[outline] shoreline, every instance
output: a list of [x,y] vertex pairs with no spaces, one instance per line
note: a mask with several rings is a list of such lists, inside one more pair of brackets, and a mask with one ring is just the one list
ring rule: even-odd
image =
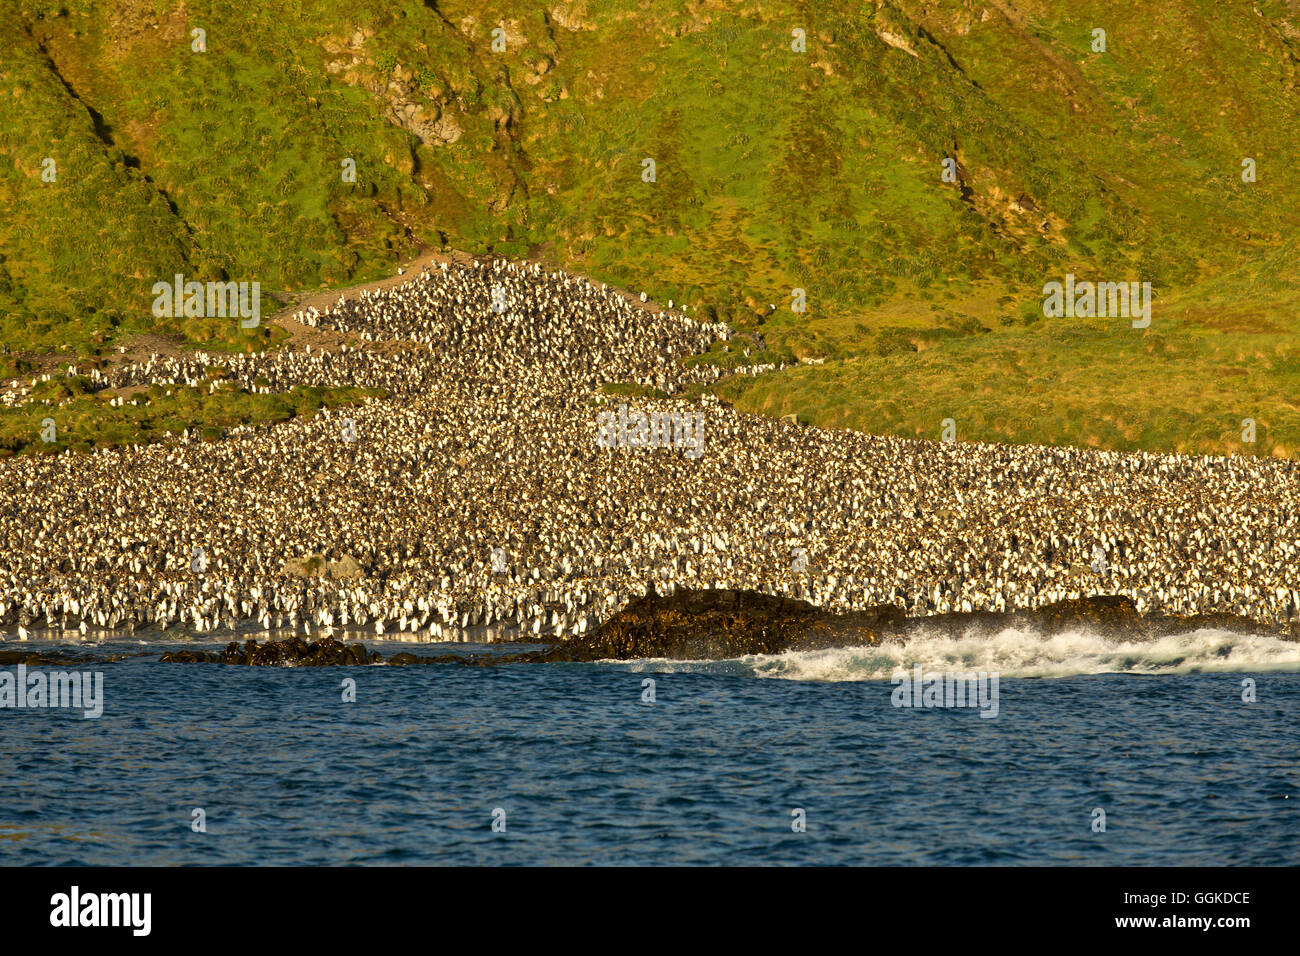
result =
[[[261,627],[254,618],[246,618],[227,628],[214,631],[195,631],[182,625],[149,625],[132,630],[88,626],[84,634],[77,627],[51,628],[38,625],[25,628],[27,637],[20,637],[6,629],[0,629],[0,645],[78,643],[90,645],[112,642],[223,644],[233,640],[255,639],[270,641],[332,639],[398,645],[480,644],[485,645],[562,645],[568,641],[541,640],[515,625],[473,625],[467,628],[448,627],[438,636],[408,632],[376,633],[354,628]],[[908,637],[932,628],[979,636],[1009,628],[1041,631],[1050,634],[1060,629],[1051,625],[1063,606],[1100,605],[1112,601],[1123,602],[1128,609],[1115,618],[1076,619],[1081,630],[1093,622],[1115,631],[1129,624],[1133,630],[1122,637],[1152,638],[1172,633],[1207,629],[1277,638],[1300,643],[1300,621],[1285,625],[1224,613],[1181,615],[1143,614],[1136,611],[1127,595],[1090,593],[1045,606],[1004,611],[973,611],[897,616],[895,629]],[[842,619],[849,623],[863,612],[829,613],[796,597],[753,592],[758,598],[770,598],[794,606],[803,605],[831,620]],[[888,613],[894,610],[891,605],[867,609],[870,613]],[[645,601],[651,594],[631,601],[625,610]],[[735,595],[737,589],[714,589],[718,594]],[[605,624],[618,621],[617,614],[606,620]]]
[[[1202,630],[1300,643],[1300,626],[1273,628],[1230,615],[1167,616],[1138,614],[1130,600],[1098,594],[1029,611],[1002,614],[982,612],[906,617],[887,606],[833,615],[805,602],[749,592],[686,590],[673,595],[649,595],[631,603],[585,639],[543,643],[518,634],[502,640],[482,640],[485,630],[453,641],[368,635],[359,631],[319,634],[254,629],[168,640],[164,630],[142,638],[143,632],[97,632],[74,642],[88,651],[103,644],[137,643],[143,650],[106,658],[154,656],[149,644],[200,647],[165,651],[161,662],[246,664],[291,666],[302,663],[335,665],[460,663],[469,665],[656,660],[715,661],[800,651],[905,645],[917,639],[938,635],[967,640],[988,640],[1010,629],[1030,633],[1044,640],[1065,633],[1080,633],[1119,643],[1142,643]],[[67,632],[44,632],[21,642],[0,642],[0,665],[23,662],[29,666],[70,661],[44,655],[41,645],[65,654]],[[459,644],[492,647],[494,652],[428,655],[397,647],[444,647]],[[521,653],[507,653],[512,646],[539,648]]]

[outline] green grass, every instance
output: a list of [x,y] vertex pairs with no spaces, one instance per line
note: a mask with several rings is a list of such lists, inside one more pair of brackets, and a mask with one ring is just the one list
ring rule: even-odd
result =
[[[718,353],[702,360],[730,366],[817,356],[827,362],[719,387],[741,407],[880,432],[929,435],[954,416],[961,437],[1172,450],[1291,454],[1297,449],[1292,349],[1300,179],[1291,153],[1300,136],[1300,17],[1278,0],[1243,8],[1210,0],[1161,0],[1129,6],[1083,0],[1001,6],[906,0],[829,7],[765,0],[738,14],[713,6],[609,0],[542,7],[517,1],[220,3],[106,5],[9,0],[0,30],[0,336],[20,358],[95,355],[141,332],[165,332],[213,350],[273,347],[273,333],[220,320],[156,320],[148,311],[151,283],[174,275],[261,282],[265,297],[378,278],[422,245],[526,256],[680,303],[762,336],[771,356]],[[1083,279],[1152,281],[1158,296],[1151,329],[1041,317],[1042,285],[1071,272]],[[426,144],[393,122],[390,89],[460,130],[454,142]],[[1254,446],[1234,447],[1242,417],[1259,423]],[[504,23],[512,42],[505,53],[490,51],[490,29]],[[956,157],[963,181],[941,182],[941,161]],[[190,52],[189,29],[207,29],[208,53]],[[1241,182],[1241,159],[1257,159],[1259,182]],[[1108,52],[1090,51],[1092,28],[1107,29]],[[807,30],[807,53],[790,51],[790,30]],[[42,158],[57,160],[58,182],[41,182]],[[356,160],[358,182],[341,182],[341,159]],[[806,290],[808,312],[791,311],[791,289]],[[656,160],[657,182],[641,181],[643,158]]]
[[[224,428],[242,424],[284,421],[296,417],[311,417],[321,408],[348,406],[385,395],[381,389],[298,387],[282,392],[256,395],[235,387],[226,387],[211,393],[204,387],[154,385],[128,398],[122,406],[108,406],[108,394],[85,395],[86,380],[76,376],[43,382],[33,389],[33,400],[22,407],[0,409],[0,457],[16,454],[51,454],[68,449],[85,452],[95,447],[114,447],[158,441],[194,428],[206,439],[220,438]],[[46,441],[44,435],[50,419],[54,422],[53,441]]]

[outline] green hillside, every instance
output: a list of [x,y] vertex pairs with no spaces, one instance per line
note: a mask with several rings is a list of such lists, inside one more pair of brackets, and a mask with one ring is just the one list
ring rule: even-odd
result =
[[[1065,443],[1112,448],[1293,455],[1300,446],[1300,355],[1292,316],[1300,297],[1293,238],[1300,230],[1299,14],[1289,3],[1164,0],[1128,5],[1077,0],[846,3],[554,2],[173,3],[154,0],[0,1],[0,340],[24,361],[101,353],[144,333],[164,333],[210,348],[265,348],[272,332],[218,319],[154,319],[150,287],[173,276],[255,282],[278,296],[383,277],[422,247],[536,258],[723,318],[766,344],[746,362],[825,360],[764,375],[726,379],[717,390],[739,406],[832,426],[937,438],[946,417],[964,440]],[[1155,294],[1150,328],[1133,329],[1127,318],[1044,318],[1043,285],[1071,274],[1090,281],[1150,281]],[[1255,420],[1258,441],[1242,443],[1242,419]],[[805,290],[807,312],[792,311],[793,289]],[[1242,182],[1245,158],[1254,159],[1258,181]],[[194,51],[193,29],[205,30],[206,52]],[[344,160],[355,161],[356,182],[341,176]],[[1095,51],[1094,29],[1105,29],[1106,51]]]

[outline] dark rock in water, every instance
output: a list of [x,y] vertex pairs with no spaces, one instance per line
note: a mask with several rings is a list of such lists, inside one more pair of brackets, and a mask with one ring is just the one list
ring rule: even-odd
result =
[[1063,600],[1034,609],[1002,613],[986,611],[956,612],[907,619],[906,632],[910,634],[939,629],[955,634],[991,634],[1010,627],[1039,631],[1048,636],[1072,630],[1084,630],[1109,636],[1152,637],[1157,619],[1146,618],[1139,614],[1134,603],[1129,597],[1120,595],[1097,595],[1084,598]]
[[380,662],[383,658],[378,652],[370,651],[360,643],[349,644],[330,638],[310,642],[297,636],[281,641],[271,641],[259,645],[256,640],[250,639],[243,644],[232,642],[220,653],[205,651],[182,651],[166,653],[159,659],[163,662],[176,662],[185,663],[206,662],[254,666],[360,666]]
[[1010,627],[1039,631],[1046,637],[1075,629],[1114,639],[1142,640],[1204,628],[1210,628],[1239,633],[1271,634],[1286,640],[1295,640],[1300,629],[1272,627],[1246,618],[1225,614],[1199,615],[1188,617],[1165,615],[1146,615],[1139,613],[1132,599],[1123,595],[1093,595],[1085,598],[1064,600],[1032,609],[1006,613],[980,612],[953,613],[907,619],[907,634],[940,628],[958,634],[988,634]]
[[1267,627],[1251,620],[1234,615],[1216,612],[1211,614],[1200,614],[1184,617],[1175,616],[1160,618],[1160,633],[1195,630],[1205,628],[1240,633],[1270,634],[1288,641],[1297,641],[1300,637],[1300,627],[1294,624],[1280,628]]
[[1075,629],[1085,629],[1107,633],[1117,628],[1134,627],[1141,619],[1132,598],[1120,595],[1099,595],[1086,598],[1066,600],[1047,605],[1028,613],[1047,633],[1052,634]]
[[393,666],[442,664],[446,663],[471,666],[487,666],[503,663],[532,662],[538,658],[538,653],[532,653],[505,655],[498,654],[442,655],[419,655],[401,651],[386,662]]
[[29,666],[48,666],[71,663],[80,663],[80,661],[65,655],[46,654],[37,651],[21,650],[0,650],[0,666],[7,666],[21,664]]
[[1266,633],[1292,640],[1290,629],[1271,627],[1246,618],[1222,613],[1188,616],[1140,614],[1129,597],[1120,595],[1095,595],[1086,598],[1062,601],[1027,612],[1018,612],[1017,618],[1026,618],[1047,634],[1059,633],[1063,631],[1081,629],[1107,637],[1127,639],[1142,639],[1206,628],[1239,633]]
[[25,650],[0,650],[0,667],[22,664],[29,667],[78,666],[112,662],[133,657],[150,656],[148,651],[128,653],[96,654],[77,653],[60,650],[41,651]]
[[652,593],[629,604],[590,634],[574,637],[562,644],[530,658],[543,661],[589,661],[605,659],[666,658],[677,659],[717,659],[839,646],[872,645],[900,634],[906,620],[901,610],[891,605],[838,615],[805,602],[750,591],[677,589],[670,597]]
[[903,641],[916,634],[937,629],[958,634],[992,634],[1009,627],[1038,631],[1046,636],[1072,630],[1083,630],[1108,637],[1140,640],[1204,627],[1243,633],[1273,633],[1293,641],[1300,628],[1278,629],[1231,615],[1198,616],[1193,618],[1140,614],[1129,596],[1099,595],[1057,602],[1036,609],[1008,613],[970,612],[908,618],[894,605],[877,606],[864,611],[836,614],[802,601],[747,591],[679,589],[668,597],[652,594],[631,603],[591,633],[571,639],[544,652],[506,659],[532,661],[583,661],[644,658],[715,659],[832,647],[877,645],[884,641]]
[[[232,642],[221,652],[201,650],[183,650],[164,653],[159,662],[180,663],[217,663],[251,666],[361,666],[383,662],[380,652],[369,650],[361,643],[346,643],[330,638],[312,642],[296,636],[288,639],[260,644],[251,639],[242,644]],[[534,660],[537,654],[497,655],[420,655],[399,651],[386,663],[397,666],[448,663],[466,665],[485,665]]]
[[214,663],[221,662],[221,655],[214,652],[204,651],[184,651],[166,652],[160,658],[160,662],[199,663],[209,662]]

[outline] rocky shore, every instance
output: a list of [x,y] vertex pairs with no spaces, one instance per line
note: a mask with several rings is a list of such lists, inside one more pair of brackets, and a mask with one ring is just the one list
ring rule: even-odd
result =
[[438,663],[478,665],[665,658],[676,660],[702,660],[900,642],[936,629],[962,634],[991,635],[1007,628],[1035,629],[1045,637],[1072,630],[1085,630],[1111,639],[1144,640],[1205,627],[1240,633],[1267,633],[1292,642],[1300,639],[1300,627],[1270,627],[1232,615],[1165,616],[1140,614],[1127,596],[1093,596],[1010,613],[972,612],[909,619],[892,604],[837,615],[806,602],[751,591],[679,589],[671,595],[650,594],[633,602],[594,631],[540,651],[515,654],[428,655],[400,652],[385,660],[379,652],[334,639],[231,642],[223,651],[177,651],[162,655],[162,662],[279,666],[361,665],[381,662],[396,666]]

